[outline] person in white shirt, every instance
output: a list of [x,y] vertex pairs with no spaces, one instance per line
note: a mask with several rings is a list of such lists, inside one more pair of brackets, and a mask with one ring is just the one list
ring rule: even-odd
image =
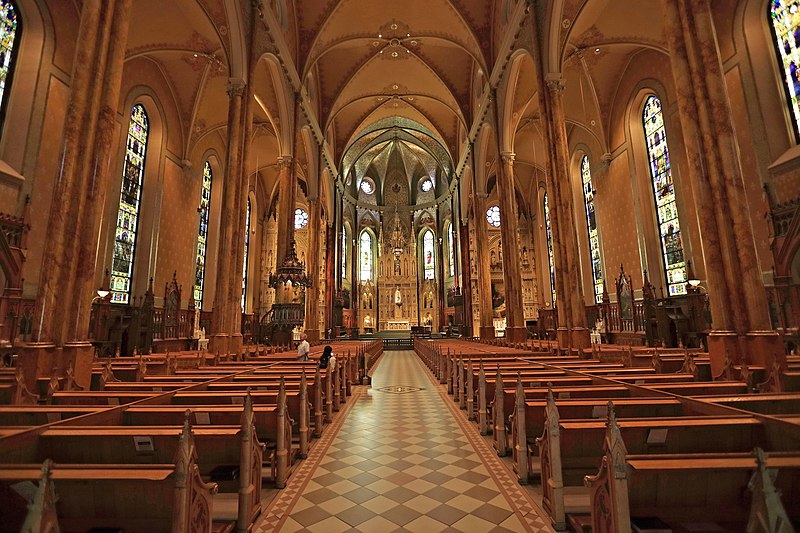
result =
[[301,341],[298,346],[298,361],[308,361],[309,359],[310,346],[307,340],[307,336],[304,332],[301,335]]
[[332,352],[331,354],[328,367],[330,372],[331,372],[335,371],[336,367],[336,363],[337,361],[335,356]]

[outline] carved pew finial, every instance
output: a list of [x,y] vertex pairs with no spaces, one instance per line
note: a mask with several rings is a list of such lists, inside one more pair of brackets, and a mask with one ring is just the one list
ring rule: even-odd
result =
[[38,395],[31,393],[26,384],[23,367],[21,364],[16,367],[15,374],[14,405],[36,405],[39,399]]
[[251,388],[248,386],[246,393],[241,420],[240,422],[243,434],[249,438],[253,433],[253,422],[254,418],[253,403]]
[[626,464],[625,457],[627,450],[621,435],[620,427],[617,420],[613,401],[609,400],[607,406],[607,430],[605,446],[606,451],[610,453],[613,458],[615,476],[620,477],[626,477],[625,468]]
[[507,444],[505,420],[504,405],[504,385],[499,363],[497,365],[495,384],[495,394],[493,410],[494,426],[494,443],[498,456],[505,457],[507,453]]
[[[279,389],[277,401],[278,417],[277,440],[275,454],[276,473],[275,478],[275,487],[279,489],[285,488],[288,475],[288,450],[291,446],[291,423],[288,416],[286,406],[286,397],[285,376],[281,373],[279,384]],[[287,432],[289,436],[287,440]]]
[[42,465],[40,481],[32,500],[28,506],[28,512],[21,529],[21,533],[38,533],[44,531],[52,533],[58,533],[60,530],[58,523],[55,505],[57,498],[53,484],[51,480],[51,472],[53,464],[52,460],[46,459]]
[[559,530],[565,529],[566,519],[564,496],[564,488],[560,446],[560,418],[552,388],[553,383],[549,382],[546,400],[544,429],[542,436],[536,439],[540,459],[543,495],[547,503],[555,527]]
[[781,500],[780,492],[776,490],[771,476],[767,466],[767,454],[758,446],[754,451],[756,463],[756,469],[748,485],[748,489],[753,493],[753,497],[747,527],[747,531],[751,533],[795,533]]
[[301,371],[300,394],[299,439],[299,458],[306,458],[308,454],[309,442],[309,429],[310,419],[309,421],[310,404],[308,400],[308,392],[306,375],[304,366]]
[[651,358],[651,363],[654,370],[658,374],[662,373],[663,367],[662,360],[658,348],[655,348],[653,354]]
[[147,373],[147,366],[145,361],[143,355],[140,354],[138,358],[137,365],[136,377],[135,378],[137,382],[142,382]]
[[47,402],[52,404],[52,399],[54,394],[60,390],[60,379],[58,374],[58,368],[54,366],[52,370],[51,376],[48,384],[47,397]]

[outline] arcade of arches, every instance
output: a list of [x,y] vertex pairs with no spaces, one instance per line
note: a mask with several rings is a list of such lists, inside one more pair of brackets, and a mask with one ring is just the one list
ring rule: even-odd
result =
[[[68,360],[84,357],[104,333],[105,350],[126,355],[204,329],[215,352],[260,339],[275,304],[293,303],[298,326],[312,338],[412,330],[521,340],[530,335],[555,338],[563,348],[587,348],[593,328],[607,341],[629,344],[704,346],[719,357],[762,363],[795,344],[800,300],[798,137],[800,83],[797,6],[792,2],[759,0],[554,2],[442,0],[398,7],[389,2],[277,0],[268,2],[180,0],[174,2],[3,0],[0,168],[0,210],[3,214],[1,343],[27,346],[33,359],[63,352]],[[118,316],[150,304],[156,321],[150,345],[120,317],[114,332],[99,332],[92,318],[99,287]],[[282,264],[293,240],[310,288],[276,291],[269,278]],[[621,281],[629,298],[622,313],[639,319],[634,328],[612,319]],[[174,281],[178,299],[159,289]]]
[[788,369],[800,337],[800,1],[787,0],[0,0],[0,351],[23,369],[31,391],[56,373],[89,390],[95,358],[195,350],[238,357],[245,345],[284,344],[303,331],[313,343],[332,338],[458,337],[532,344],[547,339],[547,351],[589,358],[595,344],[692,349],[707,354],[714,377],[741,367]]

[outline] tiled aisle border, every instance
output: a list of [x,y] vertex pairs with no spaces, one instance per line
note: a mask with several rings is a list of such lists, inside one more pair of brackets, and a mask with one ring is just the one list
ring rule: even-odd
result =
[[442,385],[436,380],[430,371],[414,352],[415,359],[439,393],[441,398],[453,415],[463,432],[470,442],[486,468],[507,500],[523,526],[534,533],[547,532],[553,531],[544,518],[545,514],[541,509],[521,487],[505,463],[487,443],[484,437],[480,435],[476,425],[468,421],[466,413],[457,407]]
[[362,386],[353,387],[352,395],[346,405],[344,410],[339,411],[332,424],[325,429],[322,435],[311,449],[307,458],[299,464],[289,479],[288,485],[277,494],[259,519],[260,523],[252,529],[256,533],[267,533],[279,530],[289,515],[291,510],[299,499],[334,439],[341,428],[350,411],[362,395],[364,388]]

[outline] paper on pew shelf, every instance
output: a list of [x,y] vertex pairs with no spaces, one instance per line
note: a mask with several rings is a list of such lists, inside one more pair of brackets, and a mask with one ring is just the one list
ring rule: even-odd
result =
[[567,392],[559,392],[558,397],[558,399],[570,399],[571,395],[570,392],[566,391]]
[[607,418],[608,414],[608,405],[594,405],[592,412],[592,418],[600,419],[601,418]]
[[664,444],[666,441],[668,433],[668,428],[654,428],[649,431],[647,440],[647,444]]
[[114,397],[110,397],[109,399],[108,397],[108,405],[112,405],[116,406],[120,405],[119,398]]
[[134,436],[133,439],[136,452],[154,452],[154,446],[152,438],[148,436]]
[[163,388],[161,387],[154,387],[154,392],[163,392]]
[[210,416],[208,412],[197,412],[195,413],[196,423],[199,425],[210,425]]
[[48,423],[51,423],[61,421],[61,413],[59,412],[49,412],[48,414],[47,412],[47,417]]
[[244,398],[241,396],[232,396],[231,399],[232,404],[238,405],[242,405],[244,402]]
[[634,384],[637,385],[643,385],[645,384],[645,380],[643,379],[637,379],[639,380],[635,380]]

